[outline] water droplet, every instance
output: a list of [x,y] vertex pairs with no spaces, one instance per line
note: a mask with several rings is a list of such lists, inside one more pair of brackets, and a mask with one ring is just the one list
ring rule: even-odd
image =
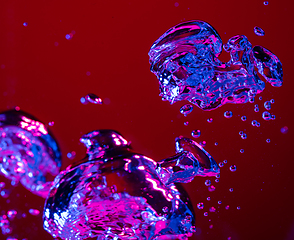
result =
[[29,25],[27,24],[29,23],[25,22],[24,21],[23,26],[27,27]]
[[231,118],[233,115],[232,111],[225,111],[224,113],[224,117],[227,118]]
[[230,188],[229,191],[232,192],[233,192],[233,188]]
[[247,134],[245,133],[244,132],[241,136],[242,139],[247,139]]
[[268,1],[264,1],[263,3],[264,5],[268,5],[270,3]]
[[201,202],[197,204],[197,208],[199,209],[203,209],[204,208],[204,204],[205,203]]
[[271,108],[271,102],[270,101],[266,101],[265,103],[264,101],[264,107],[266,110],[270,110]]
[[270,120],[271,120],[272,117],[270,113],[266,111],[262,113],[262,118],[267,121]]
[[208,191],[211,192],[215,191],[215,187],[212,185],[208,187]]
[[190,123],[188,121],[183,123],[185,124],[184,125],[186,126]]
[[191,133],[192,137],[196,138],[200,137],[201,133],[201,131],[199,130],[193,130]]
[[206,180],[205,183],[206,186],[210,186],[211,185],[211,181],[210,180]]
[[204,212],[204,216],[208,216],[208,212]]
[[282,127],[280,131],[282,131],[280,132],[284,134],[288,133],[289,128],[287,126],[283,126],[285,127]]
[[240,153],[244,153],[244,149],[240,149]]
[[185,117],[193,111],[193,105],[189,104],[187,104],[183,105],[180,109],[180,111]]
[[206,120],[208,121],[206,122],[210,123],[214,120],[211,118],[210,118]]
[[230,171],[233,172],[235,172],[237,168],[236,165],[231,165],[230,167]]
[[48,123],[49,126],[53,126],[54,125],[54,121],[52,121]]
[[216,210],[216,208],[214,207],[210,207],[209,210],[211,212],[215,212]]
[[222,201],[218,201],[218,204],[222,204]]
[[270,143],[270,139],[266,139],[266,142],[269,143]]
[[34,216],[36,216],[40,214],[40,211],[36,209],[29,209],[29,213]]
[[227,211],[229,209],[229,205],[228,204],[225,208]]
[[241,119],[242,121],[246,121],[247,119],[247,117],[246,116],[242,116]]
[[219,163],[219,167],[223,167],[225,165],[223,164],[225,163],[221,162]]
[[264,36],[265,34],[264,30],[262,28],[255,26],[254,29],[254,33],[259,36]]
[[238,205],[237,210],[240,210],[242,208],[239,206]]
[[207,201],[210,201],[212,199],[209,197],[207,197]]

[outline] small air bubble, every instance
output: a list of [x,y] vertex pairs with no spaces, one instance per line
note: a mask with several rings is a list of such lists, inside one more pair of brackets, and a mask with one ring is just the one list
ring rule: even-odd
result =
[[241,119],[242,121],[246,121],[247,119],[247,117],[246,116],[242,116]]
[[264,30],[262,28],[255,26],[254,29],[254,33],[259,36],[264,36],[265,34]]
[[214,142],[216,143],[213,145],[217,146],[218,144],[218,142]]
[[215,191],[216,188],[212,185],[208,187],[208,191],[211,192]]
[[224,117],[227,118],[231,118],[233,115],[232,111],[225,111],[224,113]]
[[207,197],[207,201],[210,201],[212,199],[209,197]]
[[242,208],[239,206],[238,205],[237,210],[240,210]]
[[271,108],[271,102],[270,101],[266,101],[265,103],[264,101],[264,107],[266,110],[270,110]]
[[237,168],[236,165],[231,165],[230,167],[230,171],[233,172],[235,172]]
[[284,134],[288,133],[289,128],[287,126],[283,126],[285,127],[282,127],[280,131],[282,131],[280,132]]
[[204,208],[204,204],[205,203],[201,202],[197,204],[197,208],[199,209],[203,209]]
[[205,183],[206,186],[210,186],[211,185],[211,181],[210,180],[206,180]]
[[233,188],[230,188],[229,191],[232,192],[233,192]]
[[71,160],[75,158],[76,154],[76,152],[74,151],[67,153],[67,158],[71,159]]
[[67,34],[66,33],[65,37],[67,40],[71,40],[73,36],[73,34],[71,33]]
[[212,207],[210,207],[209,210],[211,212],[215,212],[216,210],[216,208]]
[[205,211],[204,216],[208,216],[208,212],[206,212]]
[[261,97],[260,95],[259,100],[262,100],[262,96]]
[[213,120],[213,118],[210,118],[206,120],[208,121],[206,122],[211,123]]
[[268,5],[270,3],[268,1],[264,1],[263,3],[264,5]]
[[255,120],[254,119],[251,123],[252,126],[256,126],[257,125],[257,121]]
[[272,117],[270,113],[266,111],[262,113],[262,118],[267,121],[270,120],[271,120]]
[[270,143],[270,139],[266,139],[266,142],[269,143]]
[[241,136],[242,139],[247,139],[247,134],[245,133],[244,132]]
[[218,204],[222,204],[222,201],[218,201]]
[[200,137],[201,133],[201,131],[199,130],[193,130],[191,133],[192,137],[196,138]]
[[24,21],[23,26],[27,27],[29,25],[27,24],[29,23],[25,22]]
[[29,213],[34,216],[35,216],[39,215],[40,211],[36,209],[29,209]]
[[225,165],[223,164],[225,163],[221,162],[219,163],[219,167],[223,167]]
[[183,105],[180,109],[180,113],[182,113],[185,117],[193,111],[193,105],[189,104],[187,104]]
[[49,126],[53,126],[54,125],[54,121],[52,121],[48,123]]
[[224,160],[223,163],[226,164],[227,162],[227,160]]
[[240,149],[240,153],[244,153],[244,149]]
[[187,122],[184,122],[185,127],[186,126],[190,125],[189,124],[188,120]]
[[201,141],[199,144],[203,147],[207,146],[206,145],[206,141]]
[[230,206],[228,205],[224,208],[227,210],[228,210]]

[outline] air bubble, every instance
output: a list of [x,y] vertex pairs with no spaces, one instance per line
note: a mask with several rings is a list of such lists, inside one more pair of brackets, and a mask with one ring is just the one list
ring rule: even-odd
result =
[[230,167],[230,171],[233,172],[235,172],[237,168],[236,165],[231,165]]
[[74,151],[67,153],[67,158],[71,159],[71,160],[75,158],[76,154],[76,152]]
[[222,204],[222,201],[218,201],[218,204]]
[[268,112],[266,111],[262,113],[262,118],[267,121],[271,120],[272,118],[271,114]]
[[212,185],[208,187],[208,191],[211,192],[215,191],[216,188]]
[[218,146],[218,142],[215,142],[214,145],[217,146]]
[[34,216],[36,216],[40,214],[40,211],[36,209],[29,209],[29,213]]
[[209,123],[213,122],[213,118],[208,118],[210,119],[207,119],[208,124]]
[[219,167],[223,167],[225,165],[223,164],[225,163],[221,162],[219,163]]
[[254,29],[254,33],[259,36],[264,36],[265,34],[264,30],[262,28],[255,26]]
[[230,188],[229,191],[232,192],[233,192],[233,188]]
[[242,139],[247,139],[247,134],[245,133],[244,132],[241,136]]
[[227,160],[224,160],[223,163],[226,164],[227,162]]
[[209,197],[207,197],[207,201],[210,201],[212,199]]
[[270,139],[266,139],[266,142],[269,143],[270,143]]
[[259,112],[259,108],[254,108],[254,112]]
[[240,153],[244,153],[244,149],[240,149]]
[[268,1],[264,1],[263,3],[264,5],[268,5],[270,3]]
[[225,111],[224,113],[224,117],[227,118],[231,118],[233,115],[232,111]]
[[239,134],[240,136],[244,134],[244,132],[243,131],[239,131]]
[[54,125],[54,121],[52,121],[48,123],[49,126],[53,126]]
[[204,212],[204,216],[208,216],[208,212]]
[[246,121],[247,119],[247,117],[246,116],[242,116],[241,119],[242,121]]
[[201,202],[197,204],[197,208],[199,209],[203,209],[204,208],[204,204],[205,203]]
[[259,123],[255,120],[254,119],[251,123],[252,126],[257,126],[257,123]]
[[17,213],[17,211],[15,210],[9,210],[7,213],[8,218],[11,220],[13,220],[15,217]]
[[71,40],[73,38],[73,34],[71,33],[67,34],[66,33],[65,37],[67,40]]
[[264,107],[266,110],[270,110],[271,108],[271,102],[270,101],[266,101],[265,103],[264,101]]
[[242,208],[239,206],[238,205],[237,210],[240,210]]
[[282,127],[280,131],[282,131],[280,132],[284,134],[288,133],[289,128],[287,126],[283,126],[285,127]]
[[206,145],[206,141],[201,141],[199,144],[203,147],[207,146]]
[[180,111],[185,117],[193,111],[193,105],[189,104],[187,104],[183,105],[180,109]]
[[206,186],[210,186],[211,185],[211,181],[210,180],[206,180],[205,183]]
[[23,26],[27,27],[29,25],[27,24],[29,23],[25,22],[24,21]]
[[216,212],[216,208],[214,207],[210,207],[209,210],[211,212]]
[[183,123],[185,124],[183,125],[188,126],[189,122],[187,121]]
[[200,137],[201,133],[201,131],[199,130],[193,130],[191,133],[192,137],[196,138]]
[[270,101],[271,104],[275,103],[275,101],[276,100],[272,99]]

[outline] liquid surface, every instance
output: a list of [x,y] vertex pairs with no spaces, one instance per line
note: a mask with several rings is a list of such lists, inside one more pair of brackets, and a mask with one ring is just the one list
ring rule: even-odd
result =
[[[221,38],[214,28],[207,23],[202,21],[191,21],[179,24],[170,29],[154,42],[149,52],[149,61],[151,65],[151,70],[157,77],[159,81],[160,95],[164,101],[168,101],[172,104],[178,101],[187,100],[196,105],[203,110],[212,110],[221,106],[227,103],[240,103],[253,102],[255,95],[260,93],[265,89],[265,84],[258,76],[255,70],[257,67],[259,73],[273,86],[278,87],[282,86],[282,81],[283,74],[281,61],[273,53],[261,46],[252,46],[245,35],[237,35],[229,39],[227,43],[223,45]],[[218,59],[223,47],[226,52],[230,53],[231,59],[225,64]]]

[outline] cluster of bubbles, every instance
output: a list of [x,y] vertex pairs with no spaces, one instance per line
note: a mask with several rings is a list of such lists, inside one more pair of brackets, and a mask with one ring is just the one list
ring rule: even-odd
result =
[[[215,29],[207,23],[202,21],[189,21],[177,25],[168,30],[158,39],[153,44],[149,52],[149,61],[151,65],[151,70],[157,77],[159,81],[160,95],[162,99],[168,101],[172,104],[178,101],[187,100],[203,110],[213,110],[227,103],[239,103],[254,102],[254,97],[265,89],[265,84],[259,77],[255,69],[274,87],[280,87],[283,82],[283,76],[282,65],[277,56],[267,49],[261,46],[252,46],[245,35],[237,35],[229,39],[227,43],[223,45],[221,38]],[[228,62],[221,62],[218,58],[223,49],[230,54],[231,58]],[[264,35],[264,31],[256,26],[255,31],[257,35]]]

